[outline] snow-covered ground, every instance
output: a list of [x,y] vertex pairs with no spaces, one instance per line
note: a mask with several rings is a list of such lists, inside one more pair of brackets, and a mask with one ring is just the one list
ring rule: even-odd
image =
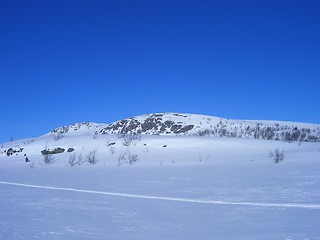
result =
[[[64,239],[68,240],[89,239],[244,239],[281,239],[285,240],[304,239],[320,239],[320,142],[289,142],[244,138],[184,136],[166,135],[153,136],[145,135],[130,142],[113,134],[92,135],[98,125],[94,125],[94,129],[85,128],[78,132],[65,133],[61,138],[49,134],[33,139],[26,139],[1,145],[0,164],[0,239],[8,240],[31,239]],[[54,154],[49,164],[45,164],[41,151],[58,149],[63,147],[64,153]],[[278,163],[274,162],[274,154],[276,149],[284,153],[284,160]],[[87,163],[91,152],[95,157],[94,164]],[[17,151],[9,155],[4,151],[11,148]],[[71,166],[70,161],[73,157],[77,163]],[[26,156],[30,162],[25,162]]]
[[[97,151],[98,163],[94,165],[86,164],[73,167],[68,166],[68,155],[73,153],[63,153],[50,165],[40,164],[41,158],[32,153],[32,148],[36,153],[36,145],[29,149],[29,157],[33,165],[24,162],[23,156],[1,156],[0,164],[0,239],[172,239],[320,239],[320,189],[320,143],[286,143],[277,141],[225,138],[145,136],[133,146],[129,146],[130,151],[138,155],[139,160],[131,166],[127,164],[117,167],[118,155],[125,150],[123,146],[117,148],[117,141],[114,154],[103,143],[114,140],[119,141],[115,136],[104,136],[94,140],[90,137],[92,143],[97,149],[100,141],[101,147]],[[275,165],[268,153],[276,148],[285,149],[285,160]],[[56,142],[64,146],[66,137]],[[80,146],[74,138],[73,145]]]

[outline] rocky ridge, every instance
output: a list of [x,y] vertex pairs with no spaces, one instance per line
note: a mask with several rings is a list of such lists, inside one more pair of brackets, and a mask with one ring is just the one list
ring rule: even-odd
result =
[[74,133],[78,131],[88,131],[92,134],[135,134],[158,135],[177,135],[200,136],[229,137],[264,139],[271,140],[293,141],[312,142],[320,142],[320,124],[296,123],[292,122],[270,121],[236,120],[215,117],[202,115],[173,113],[155,113],[123,119],[110,124],[99,124],[87,122],[60,127],[51,131],[51,135],[58,133],[63,134]]

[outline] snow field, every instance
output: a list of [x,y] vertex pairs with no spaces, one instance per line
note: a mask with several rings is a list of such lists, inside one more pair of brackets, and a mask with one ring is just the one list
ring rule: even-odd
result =
[[[128,146],[124,146],[121,139],[114,135],[99,135],[95,140],[91,134],[67,135],[57,141],[48,135],[37,138],[31,144],[24,144],[25,140],[4,144],[4,148],[18,145],[24,148],[23,152],[9,157],[4,154],[0,155],[0,239],[12,240],[27,239],[69,240],[84,239],[209,239],[260,239],[264,240],[285,239],[320,239],[318,224],[320,220],[320,175],[320,144],[272,141],[249,139],[204,137],[145,136]],[[40,151],[46,148],[52,149],[57,147],[74,148],[75,152],[55,154],[53,164],[44,164]],[[86,156],[96,149],[97,163],[92,165],[86,162],[79,166],[70,167],[68,161],[71,154]],[[117,165],[120,155],[129,152],[138,156],[138,161],[131,165],[127,164]],[[268,155],[276,149],[285,149],[285,160],[277,164]],[[27,154],[31,162],[25,163],[23,154]],[[114,143],[113,154],[108,143]]]

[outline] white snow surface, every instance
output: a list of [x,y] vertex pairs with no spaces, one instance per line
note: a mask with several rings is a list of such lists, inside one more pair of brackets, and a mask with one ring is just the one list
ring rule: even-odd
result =
[[[85,123],[78,125],[58,139],[51,133],[37,138],[21,140],[0,145],[0,239],[8,240],[31,239],[69,239],[178,239],[260,239],[264,240],[283,239],[320,239],[320,142],[287,142],[271,140],[223,137],[210,137],[166,135],[142,135],[141,139],[133,140],[128,146],[124,146],[124,139],[115,134],[93,134],[96,130],[106,126],[102,124]],[[63,148],[65,152],[51,155],[55,158],[50,164],[45,164],[41,150]],[[275,164],[271,153],[277,149],[284,152],[284,160]],[[73,155],[77,159],[82,156],[81,165],[70,166],[69,162]],[[96,163],[91,165],[86,159],[89,154],[95,151]],[[3,151],[10,148],[20,150],[9,156]],[[136,161],[129,165],[129,156],[136,156]],[[73,152],[67,152],[67,148],[74,148]],[[26,155],[31,162],[25,162]]]

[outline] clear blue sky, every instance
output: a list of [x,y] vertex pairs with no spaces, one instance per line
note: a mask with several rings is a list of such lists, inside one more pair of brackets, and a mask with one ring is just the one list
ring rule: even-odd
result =
[[170,0],[166,1],[78,0],[44,0],[34,1],[0,0],[0,71],[1,93],[0,142],[8,141],[11,136],[15,139],[42,135],[59,126],[85,121],[109,123],[123,118],[146,113],[167,111],[204,114],[229,118],[250,119],[272,119],[320,123],[320,1],[304,0],[232,1]]

